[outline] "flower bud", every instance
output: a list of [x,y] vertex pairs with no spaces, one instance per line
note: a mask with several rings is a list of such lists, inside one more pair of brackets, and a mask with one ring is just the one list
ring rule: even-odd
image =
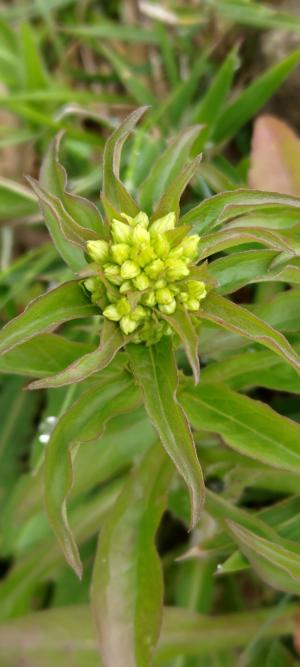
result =
[[140,272],[140,267],[134,262],[130,260],[126,260],[122,266],[121,267],[121,277],[126,280],[131,279],[137,276]]
[[133,289],[132,281],[126,280],[124,281],[123,281],[119,289],[119,292],[122,294],[127,292]]
[[112,233],[113,239],[116,244],[121,243],[130,243],[131,239],[132,231],[129,225],[118,220],[114,219],[112,223]]
[[132,243],[136,245],[137,245],[144,243],[150,243],[150,235],[148,231],[140,225],[138,225],[133,229],[132,234]]
[[106,241],[100,240],[92,240],[87,242],[87,251],[93,261],[101,264],[108,259],[109,255],[109,245]]
[[135,288],[141,291],[142,291],[148,288],[150,284],[150,281],[146,274],[142,272],[137,277],[133,279],[133,284]]
[[147,313],[146,309],[142,306],[138,304],[132,313],[131,316],[133,320],[139,322],[147,317]]
[[165,235],[163,234],[153,234],[152,242],[152,246],[157,256],[163,259],[165,259],[168,255],[170,251],[170,245]]
[[145,271],[149,278],[155,280],[165,268],[164,262],[160,259],[159,259],[152,261],[150,264],[145,267]]
[[175,212],[171,212],[166,215],[152,223],[150,227],[150,232],[161,233],[174,229],[176,220]]
[[187,258],[192,259],[190,260],[196,259],[198,252],[198,247],[200,239],[199,235],[193,235],[185,237],[180,245],[183,247],[184,252],[183,253]]
[[138,225],[146,229],[149,225],[149,220],[148,215],[144,212],[140,211],[135,217],[132,221],[132,225],[134,226]]
[[186,303],[186,308],[190,311],[198,311],[200,306],[200,300],[195,298],[192,298],[192,297],[188,299]]
[[154,290],[149,292],[143,295],[142,299],[142,303],[147,306],[150,307],[154,307],[156,304],[156,298]]
[[174,298],[171,292],[168,288],[161,288],[163,289],[159,289],[155,292],[157,303],[160,305],[164,305],[168,304],[172,302]]
[[160,278],[154,282],[153,287],[156,289],[161,289],[167,286],[167,281],[164,279]]
[[121,315],[118,310],[117,306],[115,304],[111,304],[104,309],[103,314],[109,320],[117,322],[121,320]]
[[186,265],[181,259],[176,259],[172,258],[166,260],[165,264],[167,269],[166,273],[168,280],[173,281],[180,280],[189,275],[189,270]]
[[104,265],[104,273],[108,279],[112,284],[119,285],[122,283],[122,280],[120,272],[120,267],[115,264],[109,263]]
[[134,321],[131,317],[127,316],[123,316],[121,320],[120,321],[120,327],[124,334],[127,335],[133,333],[138,326],[138,322]]
[[159,310],[165,314],[169,315],[174,313],[176,309],[176,301],[174,297],[171,302],[169,304],[165,304],[159,305]]
[[187,286],[188,292],[190,296],[191,297],[199,300],[205,298],[206,294],[207,294],[204,282],[195,280],[191,280],[187,282]]
[[130,315],[131,311],[131,307],[129,301],[124,297],[118,301],[116,305],[118,313],[122,316],[126,315]]
[[189,295],[185,292],[180,292],[178,295],[178,299],[181,303],[186,304],[189,298]]
[[155,253],[150,243],[143,243],[133,247],[130,254],[132,260],[136,262],[141,268],[145,266],[155,259]]
[[122,264],[128,259],[130,251],[130,247],[128,244],[122,243],[116,243],[118,244],[113,244],[111,247],[111,253],[114,261],[120,265]]

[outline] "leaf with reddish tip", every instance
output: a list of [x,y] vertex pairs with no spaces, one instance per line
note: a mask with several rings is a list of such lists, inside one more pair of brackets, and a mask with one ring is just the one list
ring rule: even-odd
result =
[[199,346],[199,337],[194,326],[193,326],[190,315],[184,308],[177,307],[175,313],[171,315],[165,315],[161,312],[161,316],[165,319],[178,335],[183,345],[194,375],[195,384],[198,384],[200,377]]
[[80,578],[82,573],[82,566],[77,546],[68,522],[66,510],[66,501],[72,486],[72,465],[76,446],[82,443],[97,439],[103,431],[108,420],[116,415],[133,410],[140,402],[140,393],[128,375],[122,374],[116,383],[115,378],[106,378],[104,370],[102,380],[82,395],[61,418],[57,424],[51,436],[47,449],[45,465],[45,502],[50,523],[56,535],[67,561]]
[[299,172],[300,150],[300,140],[296,133],[285,123],[275,117],[266,115],[257,119],[254,126],[254,132],[252,142],[251,159],[251,163],[249,175],[249,184],[251,188],[256,188],[262,190],[272,191],[289,195],[300,196],[300,177]]
[[176,397],[178,382],[177,372],[172,344],[169,338],[165,337],[157,344],[149,347],[131,344],[127,348],[133,371],[137,381],[143,391],[145,408],[158,434],[162,444],[188,487],[191,500],[191,525],[195,526],[200,516],[203,505],[205,492],[203,477],[191,431],[184,412]]
[[202,302],[202,308],[198,315],[201,318],[207,319],[229,330],[239,334],[259,343],[272,350],[285,359],[300,373],[300,358],[283,334],[279,332],[248,310],[215,293],[210,293],[206,299]]
[[66,368],[57,374],[36,381],[29,384],[29,389],[51,388],[64,386],[81,382],[93,374],[98,372],[107,367],[114,358],[117,353],[125,343],[124,339],[118,327],[112,322],[105,319],[103,325],[99,347],[95,350],[86,354],[72,363]]
[[38,334],[51,331],[64,322],[75,319],[87,317],[93,315],[99,314],[99,309],[91,304],[77,282],[74,281],[66,283],[55,289],[48,292],[29,303],[27,307],[23,313],[9,322],[0,332],[0,354],[3,354],[33,337]]
[[161,564],[155,546],[155,535],[163,512],[166,506],[168,487],[174,470],[172,464],[159,444],[154,444],[146,454],[130,476],[109,514],[100,535],[93,575],[91,592],[92,604],[99,636],[101,654],[106,667],[123,667],[125,664],[132,667],[145,667],[149,665],[159,634],[162,619],[163,583]]

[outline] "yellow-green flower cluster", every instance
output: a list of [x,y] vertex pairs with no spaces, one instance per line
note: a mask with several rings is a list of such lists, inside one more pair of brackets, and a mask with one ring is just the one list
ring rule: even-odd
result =
[[[173,332],[164,316],[172,315],[180,303],[187,310],[193,312],[199,310],[200,302],[206,295],[205,284],[201,281],[189,278],[191,266],[196,259],[199,241],[199,235],[185,236],[180,242],[176,241],[175,222],[175,214],[172,212],[151,223],[146,213],[141,212],[133,218],[122,212],[120,220],[114,219],[111,228],[111,241],[96,240],[87,242],[87,253],[98,268],[98,276],[85,280],[85,286],[91,293],[92,301],[99,304],[105,317],[118,323],[123,333],[131,336],[135,342],[155,343],[164,335],[169,335]],[[103,297],[107,302],[103,308]]]

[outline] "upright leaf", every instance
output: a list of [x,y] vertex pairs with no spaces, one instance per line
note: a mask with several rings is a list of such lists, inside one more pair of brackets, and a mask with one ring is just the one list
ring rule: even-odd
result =
[[157,219],[167,214],[168,212],[173,211],[176,213],[176,219],[178,220],[180,211],[179,204],[181,196],[183,192],[193,177],[196,173],[202,158],[201,154],[194,159],[195,160],[188,161],[182,170],[166,189],[158,202],[153,218]]
[[[182,171],[190,153],[191,147],[200,130],[200,126],[195,126],[185,130],[171,142],[164,152],[157,159],[140,189],[140,202],[142,210],[151,213],[162,197],[165,191],[168,186],[172,187],[174,180]],[[165,214],[160,212],[156,211],[156,218]],[[174,209],[169,208],[167,213]]]
[[168,486],[172,475],[172,466],[161,447],[156,444],[150,448],[130,477],[109,514],[105,525],[100,534],[92,581],[92,605],[98,630],[102,657],[106,667],[122,667],[125,663],[129,667],[148,667],[159,633],[162,618],[163,584],[160,560],[155,547],[155,534],[166,503]]
[[219,118],[218,126],[213,136],[215,142],[221,142],[229,140],[239,129],[259,111],[282,84],[299,62],[300,55],[300,51],[295,51],[286,58],[273,66],[259,77],[235,99],[232,103],[228,105]]
[[138,208],[125,189],[119,178],[120,163],[121,153],[123,145],[130,133],[138,122],[147,109],[147,107],[140,107],[133,112],[112,134],[106,142],[103,157],[103,192],[105,196],[118,211],[124,211],[130,215],[136,215],[138,212]]
[[198,384],[200,377],[199,346],[199,337],[195,327],[194,326],[190,314],[183,308],[177,308],[173,315],[161,315],[167,321],[178,335],[182,343],[194,374],[195,384]]
[[204,496],[204,485],[202,473],[191,432],[185,414],[176,397],[178,381],[174,356],[171,342],[165,338],[154,346],[146,347],[139,345],[129,345],[127,348],[135,377],[143,392],[146,410],[158,434],[162,444],[183,478],[188,487],[191,501],[191,523],[193,527],[197,522],[201,512]]
[[230,90],[234,75],[238,65],[238,50],[235,46],[227,56],[211,82],[207,91],[196,108],[193,116],[194,122],[206,125],[206,127],[194,144],[193,149],[194,156],[203,149],[205,143],[214,130],[222,111],[228,94]]

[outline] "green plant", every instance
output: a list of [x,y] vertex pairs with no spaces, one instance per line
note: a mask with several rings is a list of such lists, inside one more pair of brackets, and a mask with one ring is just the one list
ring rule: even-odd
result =
[[[291,595],[300,592],[300,538],[298,526],[299,424],[244,392],[257,386],[299,393],[299,287],[298,214],[300,200],[292,196],[237,189],[204,200],[193,209],[195,195],[190,188],[182,216],[178,204],[185,189],[198,178],[199,158],[186,159],[203,131],[197,126],[180,133],[155,161],[147,178],[137,186],[134,199],[120,180],[121,147],[145,109],[138,109],[109,137],[103,154],[102,213],[94,204],[67,191],[66,176],[58,156],[61,136],[51,144],[43,163],[39,183],[31,180],[54,244],[75,277],[33,300],[24,312],[5,326],[0,334],[1,370],[37,378],[29,387],[50,389],[50,400],[44,419],[56,413],[55,426],[49,421],[46,457],[36,454],[37,476],[24,481],[8,504],[4,516],[7,552],[13,544],[22,554],[0,590],[0,606],[3,620],[28,610],[38,575],[45,578],[57,569],[61,556],[37,510],[44,478],[47,515],[68,564],[82,577],[82,565],[77,543],[85,542],[102,526],[93,570],[91,594],[104,667],[127,665],[142,667],[149,665],[155,652],[154,664],[190,665],[189,656],[209,656],[213,647],[206,638],[215,620],[194,616],[187,611],[166,609],[160,641],[163,588],[161,566],[155,546],[155,536],[166,509],[193,530],[201,520],[202,534],[198,550],[196,531],[190,557],[203,554],[203,561],[191,560],[179,565],[181,580],[170,595],[175,603],[205,612],[210,609],[213,573],[218,562],[224,577],[253,568],[264,582]],[[226,651],[232,662],[235,648],[246,644],[263,621],[264,638],[290,633],[295,607],[284,599],[272,610],[217,618],[218,639],[215,651]],[[256,492],[279,489],[285,498],[257,512],[238,506],[248,487]],[[242,306],[227,296],[259,282],[269,290],[275,282],[273,299]],[[73,637],[91,638],[86,609],[62,615]],[[54,654],[42,648],[28,646],[31,664],[50,664]],[[258,641],[244,653],[246,663],[275,649]],[[17,537],[18,527],[10,524],[12,508],[18,508],[26,529]],[[46,634],[51,635],[51,618],[60,625],[60,611],[46,616]],[[16,652],[9,641],[3,657],[13,666]],[[15,619],[13,627],[22,643],[23,619]],[[87,657],[75,643],[73,649],[82,665]],[[89,654],[90,665],[97,664],[94,643]],[[290,655],[280,643],[276,652],[288,660]],[[213,481],[225,485],[222,495],[213,490]],[[63,324],[65,336],[49,333]],[[204,363],[199,383],[199,350]],[[205,492],[201,465],[208,483],[204,510]],[[56,660],[64,660],[64,653],[57,649]],[[126,169],[132,168],[128,151]]]

